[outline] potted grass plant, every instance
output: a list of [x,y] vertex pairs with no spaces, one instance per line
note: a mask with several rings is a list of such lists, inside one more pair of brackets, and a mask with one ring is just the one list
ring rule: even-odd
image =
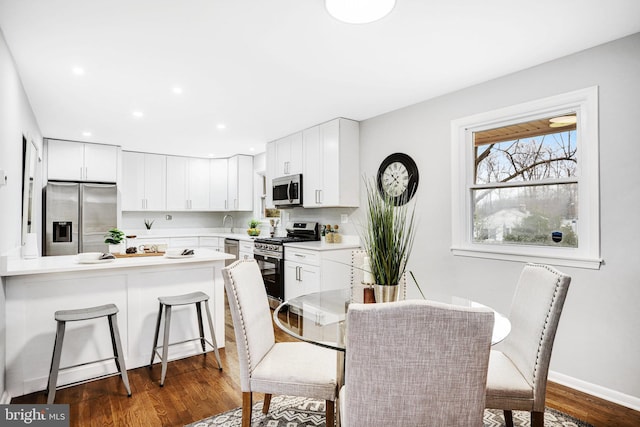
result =
[[415,205],[410,206],[406,203],[395,206],[391,196],[379,190],[374,181],[365,179],[365,185],[367,198],[366,221],[361,237],[366,252],[369,259],[369,266],[374,282],[374,291],[377,302],[395,301],[398,297],[398,285],[403,278],[412,249],[415,236]]

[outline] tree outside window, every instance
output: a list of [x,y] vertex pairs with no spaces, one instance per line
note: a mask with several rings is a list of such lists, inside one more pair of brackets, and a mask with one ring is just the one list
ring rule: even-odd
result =
[[567,115],[545,118],[500,128],[474,132],[474,187],[472,191],[473,207],[473,240],[479,243],[537,245],[578,247],[577,227],[578,217],[577,166],[578,162],[576,124],[577,118],[575,112]]

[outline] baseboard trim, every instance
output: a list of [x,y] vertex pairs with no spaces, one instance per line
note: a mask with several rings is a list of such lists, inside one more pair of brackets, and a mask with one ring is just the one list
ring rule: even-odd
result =
[[612,390],[604,387],[571,377],[567,375],[552,371],[549,371],[548,378],[551,381],[588,394],[611,402],[620,405],[627,407],[636,411],[640,411],[640,398],[639,398]]
[[11,400],[11,397],[7,391],[5,390],[2,394],[2,395],[0,399],[0,404],[5,405],[10,404]]

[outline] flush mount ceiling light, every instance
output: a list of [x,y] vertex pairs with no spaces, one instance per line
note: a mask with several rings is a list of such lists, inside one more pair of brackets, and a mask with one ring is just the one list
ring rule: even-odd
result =
[[562,116],[549,119],[550,124],[548,125],[553,128],[569,126],[577,123],[577,117],[574,115],[570,115],[566,116]]
[[352,24],[362,24],[374,22],[388,15],[394,8],[396,0],[325,0],[325,6],[329,14],[339,21]]

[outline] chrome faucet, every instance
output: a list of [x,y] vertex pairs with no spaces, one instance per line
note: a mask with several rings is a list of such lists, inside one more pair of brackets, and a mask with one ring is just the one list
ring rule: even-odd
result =
[[227,218],[230,218],[231,220],[231,226],[230,231],[233,232],[233,226],[234,228],[233,220],[233,216],[228,214],[227,214],[223,217],[222,228],[226,227],[225,226],[225,225]]

